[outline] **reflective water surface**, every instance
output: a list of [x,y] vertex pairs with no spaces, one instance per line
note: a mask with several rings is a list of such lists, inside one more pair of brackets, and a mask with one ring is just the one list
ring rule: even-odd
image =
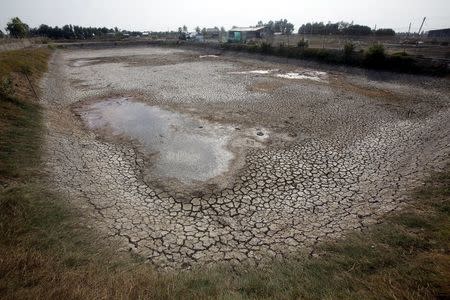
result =
[[232,129],[198,120],[188,116],[176,113],[143,103],[124,98],[105,100],[88,105],[80,115],[90,129],[97,130],[105,129],[106,134],[128,138],[141,144],[145,152],[153,155],[154,159],[151,171],[162,177],[175,178],[185,183],[208,180],[221,174],[227,170],[228,166],[233,158],[233,153],[226,148]]

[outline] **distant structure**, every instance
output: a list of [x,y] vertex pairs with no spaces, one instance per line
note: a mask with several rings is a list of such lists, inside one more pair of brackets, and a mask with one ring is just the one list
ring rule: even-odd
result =
[[205,37],[210,38],[218,38],[220,34],[220,29],[216,27],[217,28],[206,28]]
[[181,32],[179,36],[179,40],[186,40],[199,42],[203,42],[204,40],[204,36],[201,34],[197,32]]
[[448,29],[430,30],[428,33],[428,37],[431,38],[450,38],[450,28],[446,28]]
[[268,33],[267,31],[267,27],[265,26],[260,26],[258,27],[235,27],[229,30],[228,37],[228,41],[231,42],[243,43],[249,40],[263,38]]

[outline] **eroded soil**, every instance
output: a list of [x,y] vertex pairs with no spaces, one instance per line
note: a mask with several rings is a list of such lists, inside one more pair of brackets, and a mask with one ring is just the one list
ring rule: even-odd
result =
[[[47,129],[45,152],[51,187],[64,195],[73,207],[80,210],[88,223],[98,230],[100,235],[133,250],[160,268],[179,268],[222,261],[258,263],[285,256],[300,249],[312,249],[318,241],[337,238],[351,230],[360,229],[379,220],[388,212],[401,208],[407,200],[407,192],[413,187],[419,185],[427,174],[444,166],[448,161],[450,137],[450,97],[448,80],[377,73],[354,74],[333,70],[313,70],[296,66],[229,56],[205,56],[200,52],[163,48],[129,48],[117,49],[57,51],[50,64],[50,70],[42,83]],[[113,97],[133,97],[143,103],[175,113],[187,114],[196,121],[234,129],[240,142],[227,148],[236,160],[211,181],[188,183],[152,171],[154,160],[141,149],[138,141],[109,137],[98,130],[90,130],[77,110],[87,103],[95,103]],[[252,137],[252,133],[260,133],[265,138]]]

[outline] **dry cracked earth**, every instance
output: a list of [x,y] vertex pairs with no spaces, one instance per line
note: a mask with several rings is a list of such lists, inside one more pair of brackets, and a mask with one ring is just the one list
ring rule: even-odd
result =
[[[85,222],[101,236],[124,249],[135,251],[159,268],[175,269],[220,262],[261,264],[275,258],[280,259],[300,250],[313,251],[316,242],[342,237],[346,232],[360,229],[381,219],[388,212],[402,208],[408,200],[408,191],[421,183],[427,174],[444,167],[448,162],[450,150],[450,86],[447,79],[376,73],[334,68],[264,60],[227,54],[216,56],[189,50],[149,47],[131,48],[59,50],[53,55],[48,73],[41,84],[47,131],[45,148],[49,185],[63,195],[73,208],[81,211]],[[218,170],[205,178],[201,169],[188,180],[177,179],[178,169],[182,174],[183,164],[173,164],[169,173],[159,172],[158,164],[165,151],[146,151],[141,140],[107,128],[92,128],[83,116],[89,115],[91,106],[100,101],[114,101],[124,98],[194,120],[209,130],[208,139],[226,136],[208,166]],[[204,159],[203,155],[196,155],[194,165]],[[221,161],[224,152],[230,159]],[[183,138],[179,138],[178,146],[183,144]],[[182,124],[175,130],[184,130]]]

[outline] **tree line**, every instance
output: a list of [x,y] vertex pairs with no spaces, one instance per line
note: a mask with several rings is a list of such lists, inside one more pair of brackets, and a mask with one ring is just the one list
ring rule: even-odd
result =
[[86,27],[69,25],[65,25],[61,28],[57,26],[54,27],[43,24],[36,28],[30,29],[30,36],[43,36],[48,37],[54,39],[85,39],[92,38],[98,36],[103,36],[109,33],[117,33],[119,29],[109,29],[105,27],[100,28],[92,27]]
[[[113,28],[99,27],[88,27],[68,25],[61,27],[56,26],[54,27],[43,24],[36,28],[30,28],[17,17],[10,20],[7,24],[6,30],[12,37],[21,38],[28,36],[43,36],[54,39],[87,39],[111,35],[121,35],[125,34],[134,35],[141,35],[142,33],[138,31],[120,31],[117,27]],[[325,24],[321,22],[308,23],[301,25],[297,32],[300,34],[332,35],[344,35],[361,36],[374,34],[380,36],[394,36],[396,32],[392,29],[384,29],[372,30],[370,27],[341,21],[336,23],[329,22]],[[277,21],[269,21],[265,23],[260,20],[255,26],[265,26],[269,32],[289,35],[293,33],[295,26],[286,19],[282,19]],[[198,26],[195,30],[199,33],[206,33],[206,27],[202,30]],[[184,26],[178,29],[179,32],[186,32],[188,27]],[[0,38],[5,35],[0,29]],[[226,30],[222,27],[219,31],[223,32]]]
[[345,35],[358,36],[371,35],[373,34],[381,36],[393,36],[397,33],[392,29],[383,29],[373,30],[367,26],[350,23],[345,22],[341,21],[342,22],[332,23],[330,22],[326,24],[322,22],[308,23],[301,25],[298,31],[299,34],[305,34],[328,35]]
[[[42,36],[54,39],[90,39],[92,38],[106,36],[110,34],[119,35],[127,34],[134,35],[141,35],[142,33],[138,31],[120,31],[117,27],[113,28],[99,27],[87,27],[72,25],[65,25],[61,27],[56,26],[54,27],[44,24],[43,24],[36,28],[30,28],[27,24],[22,22],[18,17],[14,17],[7,24],[6,30],[10,35],[11,37],[18,38]],[[0,37],[4,36],[0,29],[0,31]]]

